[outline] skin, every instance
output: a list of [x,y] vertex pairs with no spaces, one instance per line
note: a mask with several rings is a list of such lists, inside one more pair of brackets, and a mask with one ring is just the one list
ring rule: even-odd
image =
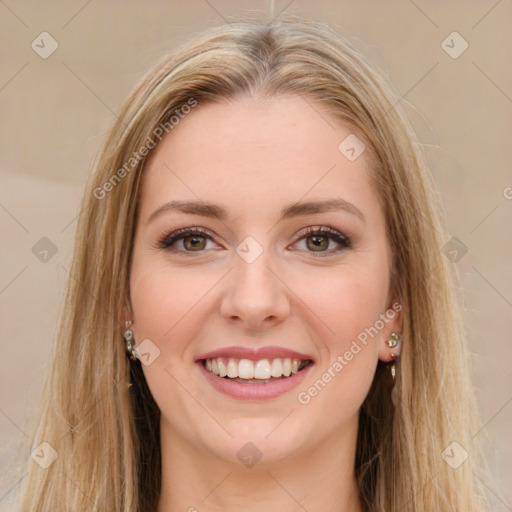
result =
[[[352,131],[333,119],[313,100],[292,96],[267,99],[245,96],[229,102],[198,105],[153,151],[144,172],[130,278],[132,328],[137,344],[148,338],[160,352],[143,370],[153,396],[161,411],[162,486],[158,512],[260,510],[267,508],[283,511],[362,511],[353,471],[359,410],[371,386],[378,359],[389,361],[393,351],[385,342],[392,332],[401,332],[401,316],[398,312],[343,368],[308,404],[299,403],[297,395],[318,380],[364,329],[373,325],[396,302],[389,289],[390,253],[386,237],[384,213],[370,184],[365,152],[352,163],[337,148]],[[316,363],[300,386],[276,398],[264,401],[240,401],[220,393],[208,383],[194,359],[205,352],[232,345],[251,347],[278,345],[311,355]],[[358,207],[366,221],[342,210],[306,215],[279,221],[281,209],[292,202],[340,197]],[[184,199],[218,203],[228,211],[226,221],[169,210],[147,223],[151,214],[167,201]],[[208,230],[213,239],[199,238],[199,251],[182,239],[173,243],[177,252],[157,247],[161,238],[179,228],[200,227]],[[315,248],[311,234],[301,235],[301,229],[328,225],[351,239],[351,247],[333,252],[340,244],[329,238],[320,238],[320,248]],[[247,263],[235,250],[248,235],[254,238],[264,251],[253,263]],[[254,467],[245,467],[236,454],[247,442],[252,442],[263,455]]]

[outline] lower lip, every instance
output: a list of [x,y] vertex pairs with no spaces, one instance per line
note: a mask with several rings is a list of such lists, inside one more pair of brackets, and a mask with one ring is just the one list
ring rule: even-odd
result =
[[272,382],[259,384],[246,384],[227,379],[216,375],[206,369],[202,361],[197,362],[202,372],[210,384],[217,390],[231,397],[241,400],[266,400],[275,398],[291,390],[300,384],[313,365],[312,363],[308,364],[305,368],[292,376],[276,380]]

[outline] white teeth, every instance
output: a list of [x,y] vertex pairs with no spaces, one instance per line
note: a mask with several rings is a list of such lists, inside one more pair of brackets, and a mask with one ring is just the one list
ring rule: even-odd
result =
[[[223,377],[227,376],[227,371],[226,367],[223,362],[222,359],[219,358],[217,361],[218,371],[219,373],[217,374],[221,377]],[[213,367],[212,370],[213,372]]]
[[241,359],[238,366],[238,375],[240,378],[247,379],[253,379],[255,376],[255,371],[254,364],[251,360],[247,359]]
[[238,373],[238,366],[234,360],[235,359],[230,358],[227,367],[227,376],[230,378],[236,378],[239,376]]
[[269,379],[271,376],[271,369],[269,361],[266,359],[257,362],[255,366],[255,373],[254,377],[257,379]]
[[279,358],[273,360],[271,374],[272,377],[278,377],[282,376],[282,360]]
[[278,378],[283,376],[287,377],[298,372],[307,362],[299,359],[283,358],[274,358],[271,363],[268,359],[254,361],[247,359],[241,359],[229,358],[226,365],[226,358],[220,358],[208,359],[204,362],[207,370],[221,377],[228,377],[232,379],[240,378],[249,380],[254,379],[267,380],[272,378],[270,377]]
[[285,358],[283,361],[283,373],[285,376],[289,376],[291,374],[292,368],[291,362],[290,358]]

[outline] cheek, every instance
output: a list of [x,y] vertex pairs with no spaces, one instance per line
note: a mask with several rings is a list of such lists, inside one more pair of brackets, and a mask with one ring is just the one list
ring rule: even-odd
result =
[[215,284],[214,276],[202,275],[189,271],[185,268],[180,271],[171,268],[169,264],[164,261],[151,261],[151,258],[140,258],[134,257],[130,282],[130,294],[134,315],[134,329],[139,339],[146,338],[154,338],[156,343],[169,339],[179,340],[175,333],[188,318],[194,315],[194,309],[199,303],[207,290]]
[[[204,412],[195,400],[191,399],[190,394],[197,396],[198,392],[187,380],[189,370],[182,364],[182,360],[190,360],[190,354],[186,352],[190,345],[190,341],[198,337],[199,324],[198,317],[206,315],[201,300],[209,289],[218,281],[218,277],[183,271],[177,271],[164,262],[155,262],[148,258],[134,256],[130,281],[130,292],[134,318],[134,334],[137,343],[149,338],[159,349],[158,357],[152,359],[151,364],[141,366],[152,395],[161,411],[187,411],[186,416],[203,418]],[[186,436],[187,432],[180,423],[183,430],[182,434]]]
[[378,264],[364,266],[339,268],[336,272],[332,270],[323,277],[317,273],[309,278],[305,277],[299,281],[302,283],[300,294],[322,322],[324,327],[323,331],[329,340],[327,347],[333,355],[344,349],[366,329],[375,325],[386,305],[388,276],[383,265]]
[[307,304],[317,315],[317,327],[322,333],[319,349],[322,354],[321,362],[310,388],[300,389],[303,393],[299,398],[299,402],[303,404],[309,403],[307,410],[323,415],[322,411],[329,410],[338,411],[325,421],[337,425],[355,414],[364,400],[370,388],[378,360],[378,333],[375,329],[386,306],[388,276],[385,265],[375,259],[373,264],[367,261],[365,265],[341,267],[322,278],[317,274],[312,278],[301,280],[303,297],[307,297]]

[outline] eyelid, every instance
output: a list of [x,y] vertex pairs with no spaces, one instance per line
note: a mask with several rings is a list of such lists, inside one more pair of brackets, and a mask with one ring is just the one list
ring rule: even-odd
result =
[[317,225],[301,229],[298,233],[294,236],[303,238],[305,235],[319,233],[324,234],[328,234],[339,237],[344,239],[348,242],[350,241],[350,237],[349,237],[338,230],[328,225]]

